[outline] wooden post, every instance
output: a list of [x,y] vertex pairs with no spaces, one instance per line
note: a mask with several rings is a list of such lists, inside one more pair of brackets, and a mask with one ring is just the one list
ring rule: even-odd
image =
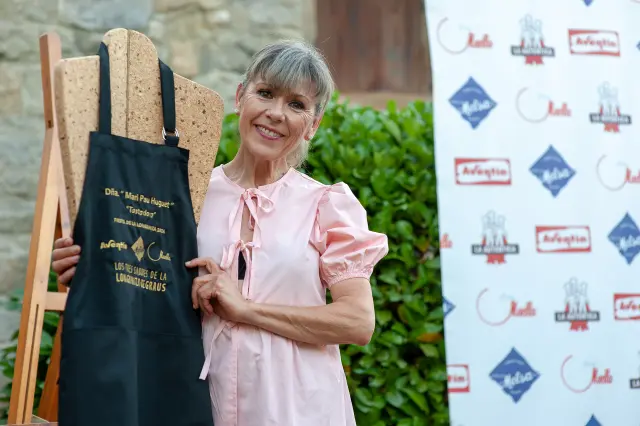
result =
[[[44,315],[45,311],[63,311],[66,298],[66,290],[59,285],[59,292],[48,292],[48,284],[52,250],[54,238],[70,235],[69,215],[55,113],[53,82],[53,72],[55,64],[61,60],[61,46],[59,36],[54,33],[46,33],[40,37],[40,52],[44,110],[45,133],[29,256],[13,380],[8,419],[9,423],[22,425],[32,423],[35,389]],[[55,340],[52,358],[43,394],[45,404],[41,404],[41,411],[49,414],[51,402],[55,403],[57,392],[56,386],[59,364],[59,327]]]

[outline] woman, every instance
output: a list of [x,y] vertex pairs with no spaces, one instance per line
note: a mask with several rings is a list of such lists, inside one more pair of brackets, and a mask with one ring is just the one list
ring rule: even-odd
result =
[[[193,308],[204,311],[203,342],[206,359],[201,378],[208,378],[216,426],[295,426],[356,425],[337,344],[367,345],[373,333],[375,318],[369,279],[374,266],[388,251],[386,235],[369,231],[365,211],[346,184],[324,185],[295,170],[305,159],[309,143],[318,127],[333,90],[333,83],[328,67],[316,50],[302,42],[283,42],[267,46],[255,55],[236,94],[236,112],[239,116],[240,147],[236,157],[227,164],[214,168],[198,226],[198,258],[187,262],[187,267],[199,267],[201,272],[192,285]],[[81,250],[68,239],[56,240],[52,267],[65,284],[72,278]],[[333,303],[326,305],[326,289],[330,289]]]

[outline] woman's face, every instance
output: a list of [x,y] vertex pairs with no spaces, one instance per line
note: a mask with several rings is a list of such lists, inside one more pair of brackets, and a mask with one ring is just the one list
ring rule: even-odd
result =
[[246,88],[239,84],[236,96],[236,102],[239,112],[239,129],[243,147],[259,160],[268,161],[273,161],[284,158],[297,147],[303,138],[310,140],[317,129],[320,120],[315,115],[315,98],[312,91],[308,89],[288,90],[274,87],[262,81],[249,82]]

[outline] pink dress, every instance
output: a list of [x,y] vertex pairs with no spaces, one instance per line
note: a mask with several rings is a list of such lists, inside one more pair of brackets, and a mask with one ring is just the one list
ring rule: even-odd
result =
[[[198,229],[199,256],[210,257],[236,279],[239,253],[243,253],[248,265],[241,290],[245,297],[257,303],[297,306],[316,306],[326,304],[326,290],[339,281],[356,277],[369,278],[376,263],[388,253],[387,236],[368,230],[365,210],[346,184],[324,185],[292,169],[275,183],[246,190],[229,179],[220,165],[213,170]],[[200,379],[208,379],[213,408],[215,426],[356,426],[338,345],[318,346],[297,342],[251,326],[227,322],[214,315],[205,319],[203,326],[203,342],[206,358]],[[254,231],[252,242],[243,242],[240,237],[242,212],[245,204],[250,212]]]

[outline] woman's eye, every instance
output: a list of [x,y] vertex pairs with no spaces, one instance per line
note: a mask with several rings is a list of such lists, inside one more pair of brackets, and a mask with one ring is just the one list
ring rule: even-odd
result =
[[267,90],[259,90],[257,91],[258,95],[259,95],[263,97],[269,97],[271,96],[271,92]]
[[293,102],[290,104],[293,108],[298,109],[304,109],[305,107],[303,103],[295,101],[297,102]]

